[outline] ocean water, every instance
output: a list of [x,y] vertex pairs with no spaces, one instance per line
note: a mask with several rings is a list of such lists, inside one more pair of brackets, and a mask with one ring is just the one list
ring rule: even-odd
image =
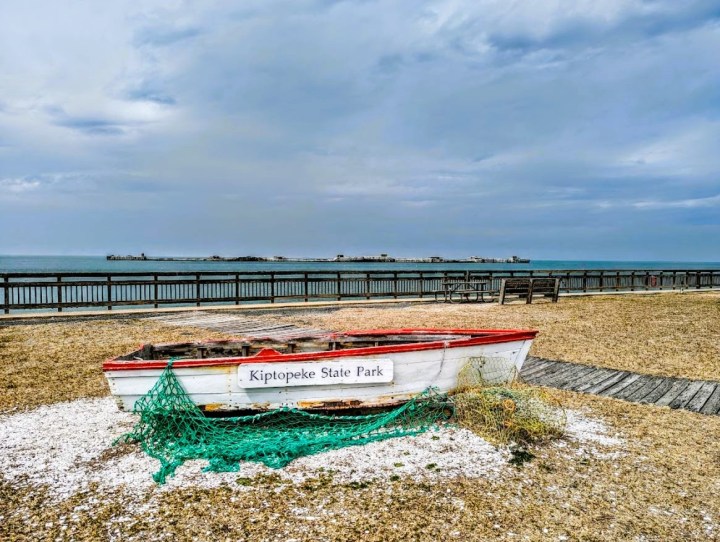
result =
[[597,261],[575,260],[534,260],[528,264],[494,264],[462,263],[448,264],[412,263],[290,262],[211,262],[119,261],[109,261],[103,256],[23,256],[7,255],[0,257],[0,273],[42,273],[53,272],[62,273],[85,272],[138,272],[219,271],[236,272],[259,271],[324,271],[371,270],[469,270],[473,271],[494,270],[568,270],[581,269],[586,270],[603,269],[624,270],[693,270],[720,269],[720,262],[674,262],[652,261]]

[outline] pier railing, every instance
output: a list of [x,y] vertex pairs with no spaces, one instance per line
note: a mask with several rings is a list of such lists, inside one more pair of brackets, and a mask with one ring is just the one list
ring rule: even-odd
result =
[[498,290],[502,278],[517,277],[556,277],[560,279],[560,292],[597,292],[700,289],[720,288],[720,270],[484,270],[462,271],[455,270],[421,271],[365,270],[361,271],[187,272],[49,273],[0,273],[0,309],[6,314],[18,310],[47,309],[61,311],[65,309],[114,308],[219,305],[250,303],[302,302],[330,300],[389,299],[434,297],[446,280],[490,280],[490,290]]

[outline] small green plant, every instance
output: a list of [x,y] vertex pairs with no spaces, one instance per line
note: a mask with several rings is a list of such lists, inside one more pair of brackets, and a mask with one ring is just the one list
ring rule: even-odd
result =
[[405,464],[401,462],[397,462],[393,464],[393,466],[399,468],[399,467],[403,467],[404,465]]
[[522,466],[536,457],[534,454],[525,448],[521,447],[512,447],[510,450],[512,456],[509,463],[517,467],[521,467]]
[[426,469],[431,470],[433,470],[437,468],[437,464],[435,463],[430,463],[426,465]]

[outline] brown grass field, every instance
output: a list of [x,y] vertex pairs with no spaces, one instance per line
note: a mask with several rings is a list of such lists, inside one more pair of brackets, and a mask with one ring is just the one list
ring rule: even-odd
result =
[[[436,482],[403,477],[365,484],[343,484],[326,475],[295,485],[271,476],[257,477],[248,485],[228,485],[212,489],[190,487],[168,491],[151,491],[131,503],[122,491],[106,492],[92,487],[57,503],[44,486],[7,481],[0,471],[0,540],[360,540],[621,540],[648,541],[720,540],[720,418],[566,392],[555,392],[566,407],[603,421],[623,443],[609,454],[587,454],[577,442],[532,447],[534,459],[496,479],[458,477]],[[541,330],[531,354],[653,374],[720,380],[720,295],[716,293],[677,294],[562,298],[558,304],[540,303],[529,305],[426,304],[257,313],[250,316],[336,330],[401,327],[532,328]],[[40,405],[109,394],[100,366],[104,358],[130,350],[142,342],[161,342],[222,336],[203,330],[166,327],[141,319],[56,323],[0,327],[0,415],[12,416]]]

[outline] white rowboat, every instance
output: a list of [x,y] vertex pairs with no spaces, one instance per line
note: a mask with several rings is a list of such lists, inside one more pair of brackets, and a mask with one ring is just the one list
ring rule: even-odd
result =
[[132,410],[136,401],[149,391],[172,357],[174,373],[195,404],[205,411],[263,411],[284,407],[317,410],[361,409],[396,405],[405,402],[431,386],[441,393],[452,391],[457,386],[458,372],[470,361],[487,362],[488,372],[484,377],[491,382],[503,382],[520,370],[537,332],[527,330],[405,329],[359,331],[301,338],[281,343],[272,339],[234,340],[146,345],[135,351],[106,361],[102,367],[120,410]]

